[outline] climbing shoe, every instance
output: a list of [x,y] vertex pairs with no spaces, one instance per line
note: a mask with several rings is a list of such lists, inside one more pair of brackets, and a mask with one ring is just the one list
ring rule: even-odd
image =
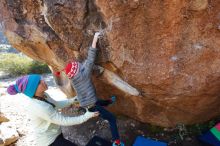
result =
[[114,95],[113,94],[110,98],[111,102],[111,104],[114,104],[116,100],[116,96]]

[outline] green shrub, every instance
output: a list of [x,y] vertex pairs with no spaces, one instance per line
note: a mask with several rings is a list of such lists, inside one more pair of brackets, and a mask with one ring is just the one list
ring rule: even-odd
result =
[[30,67],[29,68],[29,72],[32,73],[42,74],[43,73],[50,73],[50,71],[49,67],[45,64],[44,63],[33,60],[31,63]]
[[47,65],[43,63],[36,61],[35,61],[28,57],[20,54],[5,53],[1,53],[0,56],[0,70],[8,73],[13,76],[28,74],[35,73],[41,74],[42,73],[49,73],[50,71]]

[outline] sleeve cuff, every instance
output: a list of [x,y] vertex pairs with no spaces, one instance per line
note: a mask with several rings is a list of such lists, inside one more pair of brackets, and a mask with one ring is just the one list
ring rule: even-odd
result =
[[97,48],[93,48],[91,45],[89,49],[91,50],[95,50],[96,52]]

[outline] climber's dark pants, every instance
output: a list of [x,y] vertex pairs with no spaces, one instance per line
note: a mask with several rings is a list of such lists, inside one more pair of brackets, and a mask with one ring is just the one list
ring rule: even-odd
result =
[[63,137],[63,134],[60,134],[55,140],[53,143],[48,146],[77,146],[77,145],[67,140]]
[[109,122],[112,136],[112,140],[116,140],[119,139],[119,135],[117,126],[116,121],[116,120],[115,116],[104,108],[103,106],[106,106],[110,104],[108,100],[98,100],[95,105],[96,106],[94,106],[90,108],[89,107],[89,111],[93,112],[98,111],[100,113],[100,117],[108,121]]

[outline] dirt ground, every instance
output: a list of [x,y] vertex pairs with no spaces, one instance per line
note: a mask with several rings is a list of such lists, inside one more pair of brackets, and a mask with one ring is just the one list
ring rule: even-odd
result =
[[[164,128],[158,127],[143,123],[137,121],[123,116],[117,115],[117,120],[120,133],[121,139],[125,142],[126,146],[131,146],[135,140],[136,136],[142,136],[150,138],[156,140],[167,142],[169,146],[204,146],[198,141],[196,136],[192,135],[184,125],[180,125],[175,128]],[[32,136],[33,129],[31,127],[30,120],[27,115],[25,109],[25,103],[26,97],[20,95],[12,96],[8,95],[4,95],[6,88],[0,88],[0,94],[1,92],[0,101],[0,109],[10,120],[9,124],[17,129],[19,133],[20,137],[16,143],[10,146],[35,146],[34,139]],[[91,138],[95,135],[102,137],[109,140],[111,139],[111,135],[107,121],[97,118],[89,121],[83,124],[76,126],[64,127],[62,128],[64,136],[75,143],[80,146],[85,146]],[[51,75],[43,76],[47,82],[50,86],[48,93],[52,95],[52,97],[59,97],[58,101],[64,96],[59,89],[57,89],[54,83]],[[73,108],[66,108],[64,113],[68,115],[74,115],[79,112],[79,109]],[[15,79],[1,79],[1,87],[7,86]]]

